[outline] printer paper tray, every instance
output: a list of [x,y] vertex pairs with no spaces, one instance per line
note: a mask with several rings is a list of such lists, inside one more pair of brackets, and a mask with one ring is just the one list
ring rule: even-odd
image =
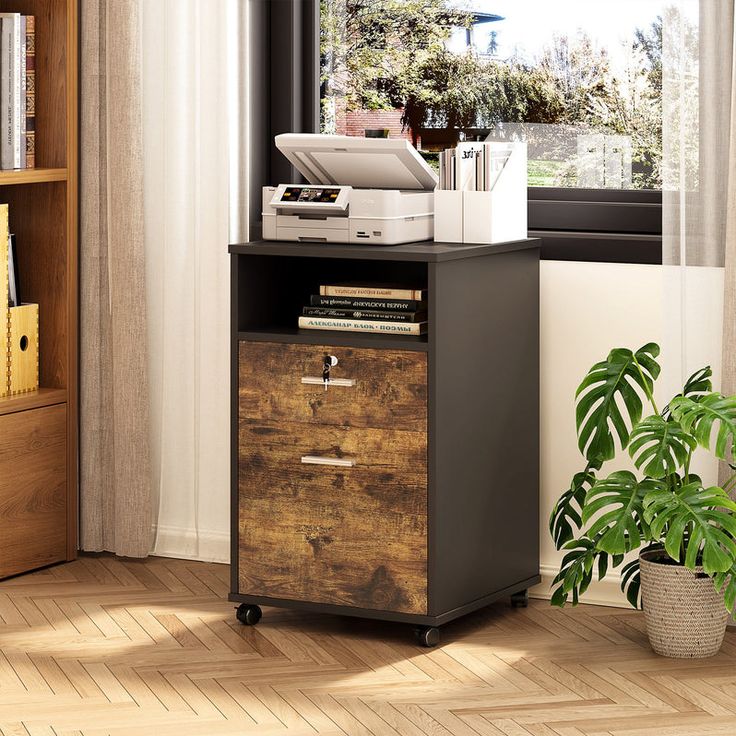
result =
[[319,218],[315,217],[301,217],[294,215],[276,215],[276,223],[278,228],[298,229],[303,230],[339,230],[344,234],[343,237],[346,237],[349,230],[348,218],[337,216]]
[[300,227],[287,227],[279,226],[277,230],[277,240],[306,242],[341,243],[347,243],[349,237],[347,229],[338,230],[325,228],[320,230]]

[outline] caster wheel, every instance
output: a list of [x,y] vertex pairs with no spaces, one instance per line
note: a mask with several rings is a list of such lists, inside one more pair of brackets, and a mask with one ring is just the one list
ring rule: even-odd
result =
[[511,595],[511,603],[512,607],[517,608],[527,608],[529,599],[527,590],[524,590],[517,593]]
[[242,624],[250,626],[256,625],[260,620],[262,616],[262,612],[259,606],[250,604],[243,603],[236,609],[236,617]]
[[440,630],[436,627],[427,626],[425,627],[420,627],[415,629],[415,637],[420,645],[429,648],[437,646],[440,640]]

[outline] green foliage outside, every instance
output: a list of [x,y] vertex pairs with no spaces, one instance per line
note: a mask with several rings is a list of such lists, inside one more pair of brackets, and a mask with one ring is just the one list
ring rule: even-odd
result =
[[[638,30],[627,53],[626,74],[614,74],[606,50],[596,48],[587,35],[553,37],[541,57],[533,65],[514,58],[503,60],[470,50],[462,54],[449,52],[445,45],[454,28],[470,26],[472,14],[448,0],[321,0],[321,30],[323,129],[330,130],[334,123],[333,101],[343,97],[348,109],[404,109],[403,124],[415,134],[422,128],[492,128],[500,123],[522,123],[585,127],[631,137],[634,175],[632,185],[637,188],[661,188],[662,112],[662,23]],[[565,185],[571,173],[554,150],[532,168],[531,178],[549,184]]]
[[[732,462],[736,430],[736,396],[725,396],[712,389],[710,367],[703,368],[690,377],[681,391],[661,411],[654,400],[654,385],[660,373],[659,347],[652,342],[635,351],[618,348],[592,367],[576,391],[576,420],[579,449],[586,462],[584,469],[575,475],[553,509],[548,526],[557,548],[565,552],[559,573],[553,581],[553,605],[577,604],[596,574],[602,580],[609,568],[624,565],[626,555],[644,548],[658,550],[662,557],[694,570],[699,565],[721,593],[728,611],[736,611],[736,503],[728,496],[736,487],[736,473],[722,486],[705,487],[699,477],[691,471],[693,455],[698,448],[709,450],[722,461]],[[639,559],[634,559],[623,567],[621,587],[633,607],[640,603]],[[618,451],[629,455],[638,473],[622,470],[602,474],[603,463],[615,459]]]

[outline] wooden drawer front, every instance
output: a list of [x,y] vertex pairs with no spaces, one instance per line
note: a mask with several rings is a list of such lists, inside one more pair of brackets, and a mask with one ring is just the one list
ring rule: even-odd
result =
[[[426,613],[427,607],[427,455],[426,432],[309,425],[298,422],[261,422],[241,418],[239,432],[240,553],[239,557],[240,593],[412,613]],[[352,468],[301,463],[302,456],[354,461]]]
[[[239,403],[240,419],[307,422],[311,423],[424,431],[427,419],[427,354],[418,352],[395,350],[380,350],[322,345],[280,344],[242,341],[240,345],[239,378]],[[354,386],[328,386],[303,384],[302,377],[321,379],[324,354],[335,355],[340,362],[331,372],[331,378],[354,379]]]
[[66,559],[66,405],[44,408],[0,416],[0,578],[19,573]]

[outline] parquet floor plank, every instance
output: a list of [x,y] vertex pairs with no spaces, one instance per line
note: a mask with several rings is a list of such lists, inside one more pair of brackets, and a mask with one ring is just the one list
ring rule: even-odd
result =
[[722,653],[708,660],[669,660],[655,656],[648,645],[641,611],[587,607],[556,610],[543,601],[531,601],[528,609],[513,609],[504,601],[443,627],[441,647],[428,651],[413,643],[410,626],[267,608],[258,627],[244,627],[235,620],[234,605],[226,600],[229,578],[228,566],[169,559],[123,560],[107,555],[85,555],[72,562],[0,583],[0,735],[12,736],[412,736],[736,736],[736,631],[728,631]]
[[503,732],[480,714],[471,713],[469,714],[461,714],[459,717],[466,723],[471,726],[476,733],[480,736],[504,736]]

